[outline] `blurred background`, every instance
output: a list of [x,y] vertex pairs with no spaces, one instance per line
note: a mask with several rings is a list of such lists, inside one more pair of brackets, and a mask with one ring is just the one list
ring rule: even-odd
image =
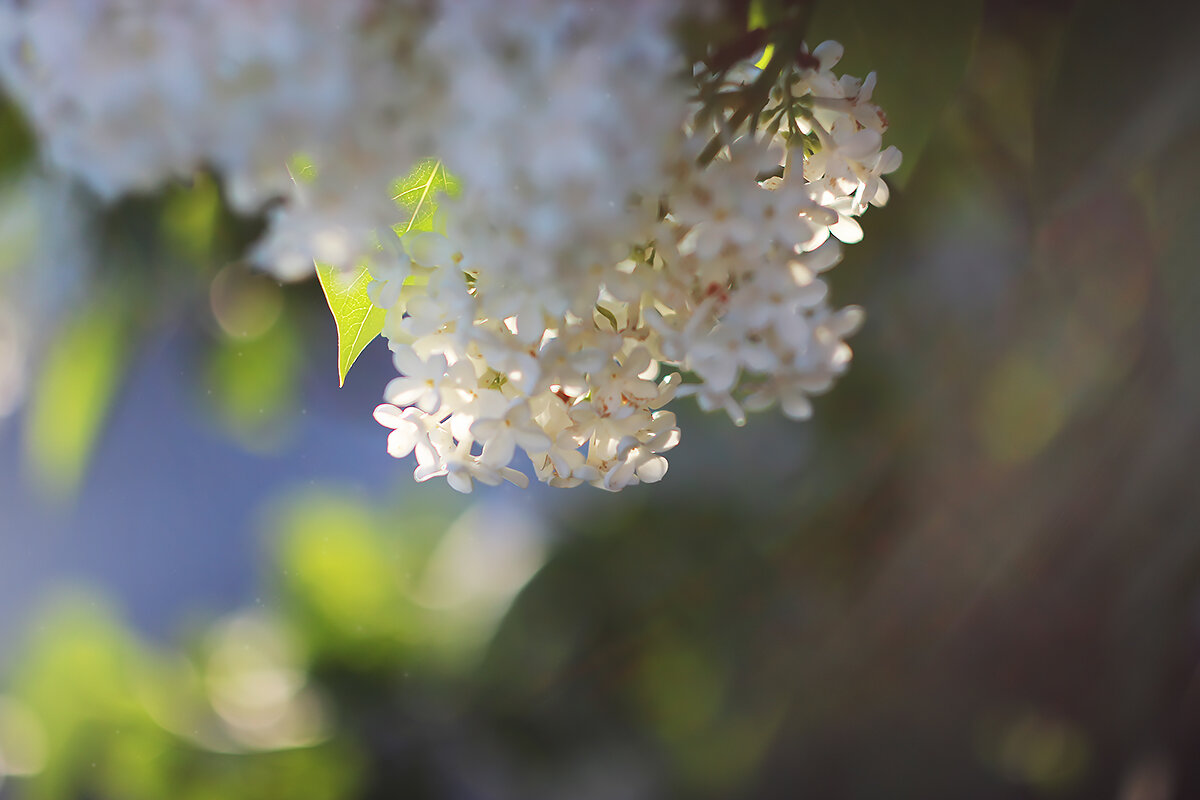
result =
[[41,168],[32,137],[12,105],[0,101],[0,797],[44,799],[596,798],[1107,798],[1147,800],[1200,797],[1200,5],[1150,0],[1133,5],[1112,0],[821,2],[808,41],[836,38],[846,44],[845,72],[879,71],[878,99],[907,158],[888,205],[865,216],[866,237],[830,276],[834,302],[868,309],[852,368],[804,425],[761,414],[742,429],[680,403],[682,438],[664,483],[621,492],[486,489],[468,497],[409,479],[410,467],[390,459],[370,413],[393,370],[384,345],[372,344],[338,390],[334,326],[315,281],[282,287],[241,260],[263,221],[232,216],[210,177],[106,206]]

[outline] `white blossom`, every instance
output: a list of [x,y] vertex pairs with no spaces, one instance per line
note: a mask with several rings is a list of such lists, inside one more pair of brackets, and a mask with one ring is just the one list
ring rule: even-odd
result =
[[[666,214],[645,229],[647,245],[585,268],[575,261],[565,276],[547,241],[531,244],[524,233],[501,247],[480,247],[476,234],[451,227],[446,237],[426,233],[415,239],[431,272],[423,289],[388,311],[394,347],[444,356],[454,387],[436,410],[427,395],[437,384],[427,361],[400,370],[419,377],[399,385],[435,430],[432,458],[418,456],[418,480],[442,474],[457,490],[470,491],[474,481],[495,484],[523,450],[538,480],[562,488],[587,483],[612,491],[665,477],[668,453],[680,440],[674,415],[662,408],[677,394],[695,396],[704,410],[723,410],[739,425],[747,414],[778,404],[787,416],[800,420],[812,415],[811,396],[826,391],[849,364],[850,351],[844,340],[862,323],[858,308],[835,310],[828,305],[828,286],[819,276],[840,261],[840,244],[862,237],[855,216],[888,198],[880,176],[899,165],[896,150],[881,151],[880,129],[858,121],[884,119],[867,101],[872,84],[840,79],[828,72],[841,49],[828,44],[813,51],[822,66],[785,79],[815,110],[802,131],[818,148],[806,158],[784,140],[738,136],[704,169],[691,160],[671,163],[660,199]],[[509,177],[525,166],[518,162],[489,165]],[[512,210],[536,208],[538,199],[523,198]],[[546,229],[561,235],[576,229],[565,222]],[[694,140],[680,148],[694,157],[702,143]]]

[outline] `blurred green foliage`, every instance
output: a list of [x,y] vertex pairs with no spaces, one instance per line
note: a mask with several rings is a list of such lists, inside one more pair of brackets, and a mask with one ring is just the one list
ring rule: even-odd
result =
[[316,744],[303,750],[278,750],[247,757],[216,736],[204,739],[212,711],[202,709],[205,674],[181,658],[151,649],[119,626],[112,612],[78,595],[47,609],[12,682],[12,697],[30,711],[25,737],[35,736],[46,743],[39,763],[31,765],[32,776],[19,784],[20,795],[34,799],[106,797],[150,800],[156,798],[276,798],[282,796],[317,800],[346,797],[357,781],[355,751],[335,743]]
[[[845,42],[847,71],[880,70],[878,95],[906,157],[904,179],[889,205],[866,217],[867,237],[829,277],[837,302],[860,302],[870,310],[851,371],[805,427],[761,417],[739,432],[680,407],[687,436],[664,484],[617,499],[575,493],[548,540],[486,508],[453,522],[445,511],[371,506],[352,496],[317,492],[282,499],[271,521],[267,606],[213,622],[170,648],[142,642],[101,606],[79,598],[38,618],[0,697],[0,753],[14,796],[37,798],[263,797],[779,798],[1160,798],[1200,796],[1200,715],[1194,686],[1200,554],[1195,486],[1200,363],[1193,355],[1200,309],[1196,11],[1154,0],[1135,10],[1111,0],[928,3],[820,3],[811,30]],[[189,331],[214,418],[241,441],[261,449],[278,441],[314,336],[330,335],[316,287],[281,287],[252,277],[241,260],[262,222],[233,217],[213,180],[199,174],[191,184],[94,211],[98,268],[78,305],[53,330],[27,417],[44,471],[74,483],[121,374],[114,367],[164,331]],[[107,316],[97,286],[136,286],[137,307]]]
[[115,395],[128,357],[129,335],[127,330],[128,308],[122,298],[115,297],[105,300],[93,299],[90,306],[62,327],[46,353],[30,401],[31,412],[26,419],[26,447],[33,476],[47,493],[60,497],[72,493],[78,485]]
[[214,409],[224,425],[243,445],[256,449],[268,449],[281,441],[286,434],[286,426],[295,410],[298,393],[297,386],[303,365],[303,355],[298,337],[285,320],[273,322],[265,332],[252,338],[224,338],[215,344],[209,357],[206,383]]
[[[151,646],[120,626],[113,612],[86,595],[68,594],[41,612],[2,698],[21,711],[22,728],[6,741],[0,703],[0,765],[17,775],[20,796],[43,800],[85,797],[140,798],[340,798],[358,796],[370,780],[383,725],[405,725],[402,715],[389,722],[385,715],[409,702],[435,704],[452,716],[461,703],[450,692],[467,690],[478,675],[479,656],[512,598],[541,564],[541,538],[528,520],[467,515],[450,524],[443,513],[414,511],[397,530],[396,515],[332,493],[309,493],[282,501],[271,527],[277,611],[257,609],[215,621],[177,651]],[[19,769],[9,770],[17,740],[41,743]],[[488,532],[499,523],[503,540]]]

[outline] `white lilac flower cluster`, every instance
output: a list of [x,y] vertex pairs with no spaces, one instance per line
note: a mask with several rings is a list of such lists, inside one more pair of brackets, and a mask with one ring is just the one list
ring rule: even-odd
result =
[[[530,194],[516,199],[498,181],[492,196],[512,198],[512,208],[494,210],[476,195],[451,208],[449,233],[406,235],[385,267],[373,267],[388,310],[385,328],[400,375],[389,384],[375,418],[390,429],[388,451],[397,458],[415,453],[417,481],[443,475],[458,491],[470,491],[474,482],[527,481],[512,465],[518,449],[525,451],[539,480],[558,487],[588,483],[611,490],[661,479],[679,435],[673,412],[663,409],[675,395],[695,394],[704,409],[723,409],[740,425],[746,412],[779,404],[790,418],[810,415],[809,396],[826,390],[849,363],[848,337],[862,321],[859,308],[832,309],[820,274],[840,260],[840,242],[857,242],[863,234],[854,217],[888,199],[882,175],[900,166],[896,148],[881,149],[885,118],[870,101],[875,79],[837,78],[831,71],[842,51],[831,41],[804,55],[805,66],[782,70],[769,96],[789,111],[777,130],[758,133],[706,114],[703,105],[680,111],[667,102],[644,110],[659,158],[631,170],[604,148],[625,145],[591,141],[594,134],[581,129],[577,140],[560,145],[556,85],[536,62],[491,63],[489,79],[514,106],[526,110],[519,123],[525,152],[544,152],[569,161],[561,171],[592,191],[577,195],[571,182],[530,178],[527,163],[506,164],[504,176]],[[584,84],[616,95],[626,84],[620,53],[590,52],[586,40],[561,39],[551,61],[571,71],[591,70]],[[745,70],[722,77],[723,91],[742,92],[762,73]],[[556,215],[544,231],[521,221],[520,213]],[[459,130],[462,140],[485,139],[490,121]],[[696,161],[715,135],[719,146],[710,164]],[[546,46],[536,31],[526,31],[527,47]],[[567,233],[580,235],[580,251],[571,253]],[[641,110],[642,96],[632,89],[629,101]],[[659,82],[669,92],[669,72],[662,70]],[[593,214],[606,222],[590,228]]]
[[[775,405],[798,420],[811,414],[809,396],[827,390],[851,359],[845,340],[862,321],[858,308],[832,309],[821,277],[863,233],[854,218],[888,199],[882,176],[899,166],[900,153],[880,142],[887,120],[870,99],[875,81],[833,74],[842,47],[833,42],[774,55],[761,70],[746,60],[719,67],[684,64],[675,26],[685,7],[674,0],[514,0],[502,4],[484,0],[0,0],[0,77],[26,110],[52,161],[78,174],[104,196],[139,190],[205,165],[220,174],[235,205],[249,210],[280,197],[256,256],[281,278],[307,273],[314,259],[346,267],[366,262],[398,372],[374,417],[389,429],[388,452],[399,459],[415,453],[417,481],[443,475],[455,489],[529,479],[513,465],[524,450],[539,481],[563,487],[588,483],[610,490],[661,479],[680,433],[667,403],[685,393],[743,423],[746,413]],[[445,233],[395,231],[390,182],[428,156],[439,158],[463,189],[441,203]],[[293,181],[287,169],[300,154],[316,176]]]

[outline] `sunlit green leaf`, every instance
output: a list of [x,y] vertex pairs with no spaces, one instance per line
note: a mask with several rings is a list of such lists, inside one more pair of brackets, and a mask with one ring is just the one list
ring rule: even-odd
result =
[[[773,22],[767,8],[767,3],[762,0],[751,0],[747,15],[747,29],[752,30],[765,27]],[[768,44],[760,58],[756,63],[756,67],[763,68],[769,62],[775,46]]]
[[899,170],[889,176],[888,182],[901,187],[911,175],[945,107],[952,100],[964,76],[981,18],[982,4],[979,0],[824,0],[818,5],[805,37],[813,48],[825,39],[835,39],[845,46],[845,56],[835,71],[862,77],[873,70],[878,72],[878,85],[872,97],[889,116],[890,126],[884,137],[884,145],[895,145],[903,152],[904,160]]
[[769,17],[766,0],[751,0],[747,13],[747,28],[752,29],[765,27],[773,21]]
[[316,267],[318,278],[335,321],[338,339],[338,364],[339,386],[344,385],[346,375],[360,353],[382,330],[385,312],[371,303],[367,293],[367,288],[372,280],[369,271],[363,266],[350,271],[343,271],[335,267],[318,263]]
[[[345,376],[363,349],[381,332],[385,313],[370,302],[367,292],[372,277],[364,266],[346,273],[328,265],[317,264],[317,274],[336,322],[338,333],[338,351],[339,385],[344,385]],[[392,187],[393,197],[402,213],[401,220],[393,227],[398,235],[437,229],[436,211],[439,194],[454,195],[459,191],[459,182],[448,173],[440,160],[428,159],[419,163],[409,175],[396,181]]]
[[294,180],[300,183],[311,183],[317,178],[317,169],[315,163],[309,155],[302,153],[295,153],[289,161],[288,168],[290,174]]
[[410,174],[393,185],[393,197],[403,214],[401,221],[394,226],[397,233],[401,235],[411,232],[436,230],[435,217],[438,194],[456,195],[460,188],[459,182],[448,173],[440,160],[428,159],[419,163]]
[[115,394],[125,362],[127,342],[124,328],[122,307],[114,303],[98,303],[65,324],[46,354],[30,398],[25,442],[28,460],[38,484],[53,494],[68,495],[77,488]]

